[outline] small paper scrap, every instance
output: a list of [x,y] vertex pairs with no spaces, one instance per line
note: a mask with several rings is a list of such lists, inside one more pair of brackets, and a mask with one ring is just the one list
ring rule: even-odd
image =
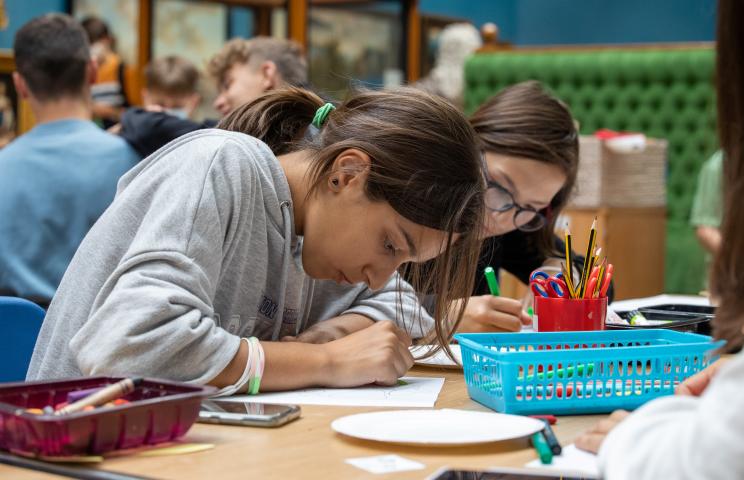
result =
[[345,459],[345,462],[358,468],[374,474],[382,474],[405,471],[418,470],[423,469],[426,465],[402,457],[398,455],[380,455],[382,456],[361,457]]

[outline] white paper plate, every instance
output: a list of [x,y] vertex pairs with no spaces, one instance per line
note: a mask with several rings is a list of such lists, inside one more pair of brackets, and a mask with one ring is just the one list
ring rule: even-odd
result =
[[[432,366],[457,369],[462,369],[462,359],[460,345],[455,344],[449,346],[458,363],[454,363],[447,355],[445,351],[441,350],[432,356],[424,359],[415,359],[415,365],[426,366]],[[431,348],[435,347],[431,345],[419,345],[410,347],[408,347],[414,357],[420,356],[426,353]]]
[[341,434],[367,440],[400,444],[436,446],[456,446],[492,442],[524,437],[541,430],[544,424],[539,420],[527,417],[495,413],[449,409],[439,410],[406,410],[384,411],[352,415],[340,418],[331,423],[331,428]]

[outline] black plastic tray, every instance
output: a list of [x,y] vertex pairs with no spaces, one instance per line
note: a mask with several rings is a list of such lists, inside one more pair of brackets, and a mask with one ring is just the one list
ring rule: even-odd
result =
[[[689,305],[681,304],[663,304],[644,307],[637,309],[649,320],[668,320],[669,322],[665,324],[653,325],[646,326],[642,325],[628,325],[606,324],[606,329],[651,329],[658,328],[697,333],[707,335],[711,335],[711,326],[710,322],[714,316],[715,308],[710,306]],[[622,318],[626,320],[630,320],[630,311],[617,311],[616,313]]]

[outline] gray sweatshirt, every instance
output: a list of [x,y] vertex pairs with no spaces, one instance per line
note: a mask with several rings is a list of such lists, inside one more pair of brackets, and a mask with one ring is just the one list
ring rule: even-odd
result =
[[295,234],[290,189],[278,160],[264,143],[248,135],[218,130],[200,130],[177,139],[137,165],[120,180],[116,198],[87,235],[73,259],[50,306],[36,344],[27,378],[31,380],[90,375],[140,375],[203,383],[219,374],[236,354],[241,337],[255,336],[262,340],[275,340],[285,335],[295,335],[316,322],[347,313],[362,314],[374,320],[395,320],[416,338],[433,327],[432,318],[422,313],[412,288],[396,276],[382,289],[374,292],[362,285],[344,286],[308,278],[301,267],[302,239]]

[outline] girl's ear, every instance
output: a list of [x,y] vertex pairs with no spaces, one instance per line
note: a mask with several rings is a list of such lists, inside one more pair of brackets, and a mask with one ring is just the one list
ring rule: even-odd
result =
[[333,165],[332,172],[329,177],[329,187],[334,191],[339,191],[348,186],[356,185],[364,185],[371,163],[371,159],[367,153],[358,149],[351,148],[343,151],[336,158]]

